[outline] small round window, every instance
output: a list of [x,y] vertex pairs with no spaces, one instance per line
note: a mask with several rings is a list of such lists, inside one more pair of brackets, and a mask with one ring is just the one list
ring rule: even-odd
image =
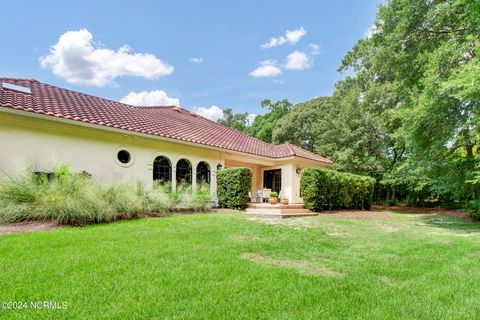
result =
[[131,156],[129,152],[125,150],[120,150],[117,155],[117,159],[118,159],[120,163],[124,164],[128,164],[130,162],[131,158]]

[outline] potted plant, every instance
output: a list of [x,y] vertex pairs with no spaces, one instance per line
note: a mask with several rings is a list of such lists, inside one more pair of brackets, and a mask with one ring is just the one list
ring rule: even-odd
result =
[[269,203],[274,205],[277,204],[278,200],[278,193],[274,191],[272,192],[270,192]]
[[281,196],[280,199],[281,204],[284,205],[288,205],[289,203],[288,197],[284,196]]

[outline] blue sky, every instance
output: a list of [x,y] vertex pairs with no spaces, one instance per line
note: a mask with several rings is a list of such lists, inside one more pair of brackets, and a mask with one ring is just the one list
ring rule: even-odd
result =
[[31,78],[55,85],[115,100],[123,100],[132,103],[178,103],[183,107],[215,117],[219,115],[213,105],[222,108],[231,107],[236,112],[263,113],[259,102],[265,98],[277,100],[286,98],[295,103],[311,99],[316,96],[332,94],[334,83],[343,77],[336,71],[342,58],[357,40],[363,37],[373,23],[379,0],[287,1],[124,1],[16,1],[2,1],[0,12],[2,24],[2,43],[0,51],[0,76]]

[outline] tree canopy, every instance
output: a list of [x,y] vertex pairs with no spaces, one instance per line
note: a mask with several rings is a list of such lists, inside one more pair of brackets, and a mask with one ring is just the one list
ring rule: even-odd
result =
[[258,116],[246,132],[265,141],[275,143],[290,142],[334,160],[336,169],[371,176],[377,179],[377,197],[394,201],[398,197],[405,198],[413,204],[424,204],[425,200],[436,199],[445,204],[456,205],[480,197],[480,1],[468,0],[390,0],[380,5],[374,25],[366,36],[358,41],[342,60],[338,71],[350,74],[337,83],[332,97],[320,97],[293,106],[286,100],[275,102],[264,100],[261,105],[269,109],[265,115]]
[[[342,101],[357,88],[343,93],[338,89],[350,82],[357,83],[352,87],[359,87],[358,98],[361,109],[367,112],[376,112],[381,135],[377,141],[382,141],[386,157],[393,166],[385,166],[381,181],[385,185],[403,187],[412,192],[425,192],[427,187],[430,194],[449,202],[470,199],[478,196],[478,191],[471,179],[478,161],[479,130],[480,66],[478,59],[480,35],[480,2],[463,0],[443,1],[407,0],[391,0],[380,7],[371,36],[359,40],[343,60],[339,70],[354,69],[355,75],[340,82],[335,93]],[[394,160],[401,154],[400,161]]]
[[219,119],[217,122],[224,125],[246,133],[256,138],[267,142],[272,143],[272,137],[273,131],[276,127],[279,120],[287,114],[292,108],[293,104],[286,99],[275,102],[265,98],[260,105],[268,111],[265,114],[256,116],[252,123],[248,123],[248,113],[240,113],[234,114],[232,108],[226,108],[224,111],[223,118]]
[[223,117],[220,119],[216,121],[221,124],[235,129],[242,132],[246,132],[248,124],[248,113],[240,113],[234,114],[232,109],[231,108],[227,108],[223,110]]
[[268,111],[263,115],[256,116],[253,122],[248,131],[250,135],[254,136],[258,139],[271,143],[273,142],[272,136],[273,132],[277,125],[278,121],[282,118],[292,109],[293,105],[286,99],[274,102],[268,99],[264,99],[261,103],[262,108],[266,108]]

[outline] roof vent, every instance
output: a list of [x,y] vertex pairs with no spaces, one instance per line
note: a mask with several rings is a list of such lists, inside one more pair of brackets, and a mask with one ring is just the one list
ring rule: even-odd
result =
[[30,88],[18,85],[13,84],[11,83],[3,82],[2,84],[2,88],[5,89],[17,91],[23,93],[30,94],[32,93]]
[[178,107],[173,107],[173,110],[180,113],[181,111],[182,110]]

